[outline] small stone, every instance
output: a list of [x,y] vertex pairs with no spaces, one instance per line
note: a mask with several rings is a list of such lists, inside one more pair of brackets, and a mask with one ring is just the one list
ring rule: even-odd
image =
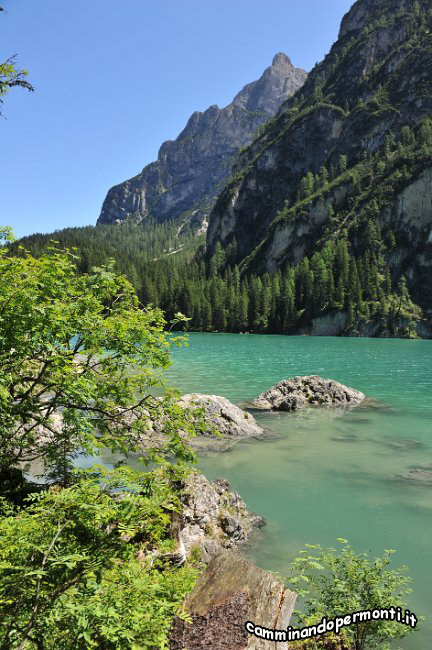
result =
[[419,484],[424,485],[432,485],[432,466],[414,466],[407,472],[399,476],[399,478]]
[[239,521],[234,517],[228,514],[223,517],[221,521],[221,525],[225,533],[230,536],[234,536],[237,531],[241,530],[241,525]]
[[225,492],[229,489],[229,483],[227,480],[223,479],[216,479],[212,482],[215,487],[218,493],[222,495]]

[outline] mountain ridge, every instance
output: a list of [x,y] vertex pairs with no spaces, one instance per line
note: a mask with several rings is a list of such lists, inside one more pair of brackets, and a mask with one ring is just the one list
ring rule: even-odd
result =
[[[231,176],[220,193],[212,211],[206,241],[186,230],[179,239],[179,221],[127,223],[59,233],[56,238],[67,246],[76,246],[82,254],[78,264],[81,273],[115,256],[120,268],[132,281],[141,304],[159,305],[170,322],[180,311],[188,316],[187,328],[202,331],[416,338],[432,338],[432,8],[426,0],[358,0],[342,21],[340,36],[322,63],[316,65],[299,92],[285,101],[279,112],[266,123],[249,146],[238,152]],[[50,236],[33,236],[24,246],[39,253],[49,243]],[[181,135],[186,142],[201,117],[194,113]],[[247,103],[251,91],[240,96],[238,101]],[[208,113],[218,115],[219,108],[211,106]]]
[[190,116],[185,127],[175,140],[165,141],[160,147],[157,161],[149,164],[136,176],[111,188],[106,197],[97,223],[102,224],[125,221],[129,219],[139,222],[150,217],[159,222],[169,219],[189,220],[198,226],[204,222],[211,209],[225,179],[229,176],[233,161],[239,149],[252,141],[253,134],[275,114],[285,100],[302,85],[306,77],[306,71],[293,66],[288,56],[279,52],[259,79],[246,85],[225,108],[213,104],[204,111],[196,111]]
[[[321,251],[325,243],[346,238],[352,256],[363,255],[363,239],[367,221],[375,221],[382,235],[396,241],[393,249],[383,244],[381,265],[388,265],[395,286],[404,275],[416,301],[431,314],[432,294],[430,275],[432,268],[432,206],[430,185],[432,165],[428,119],[432,116],[432,11],[429,2],[414,0],[358,0],[342,20],[339,38],[323,61],[312,70],[300,94],[289,99],[259,137],[242,153],[232,178],[220,195],[210,218],[207,241],[209,259],[214,253],[217,241],[225,250],[235,239],[237,254],[234,261],[244,272],[273,273],[287,264],[295,265]],[[422,192],[420,201],[416,188]]]

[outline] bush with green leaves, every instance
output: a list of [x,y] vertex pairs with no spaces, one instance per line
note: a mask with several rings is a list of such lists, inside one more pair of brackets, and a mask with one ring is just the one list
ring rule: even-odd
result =
[[166,648],[168,632],[175,612],[185,617],[180,605],[186,593],[192,588],[197,576],[197,569],[190,564],[178,568],[173,562],[174,542],[171,532],[172,516],[181,509],[177,486],[184,476],[184,470],[167,463],[149,473],[137,473],[130,469],[110,471],[100,468],[67,488],[53,487],[29,498],[25,507],[15,508],[4,500],[0,502],[3,511],[0,520],[0,649],[31,648],[48,650],[136,648]]
[[[170,454],[180,460],[193,460],[193,454],[178,432],[193,433],[197,423],[177,403],[177,395],[165,389],[163,374],[170,363],[170,348],[181,340],[164,333],[166,323],[160,310],[141,307],[129,280],[115,272],[112,263],[105,267],[94,268],[87,274],[78,276],[74,254],[55,248],[37,259],[28,254],[18,257],[9,256],[5,246],[0,251],[0,472],[24,463],[39,462],[43,474],[66,486],[75,456],[79,453],[93,454],[103,447],[119,454],[142,453],[141,440],[151,429],[151,423],[157,421],[166,442],[163,446],[155,441],[153,450],[146,453],[146,461],[156,460],[158,454]],[[155,389],[164,394],[160,397],[155,397]]]
[[[369,552],[356,553],[345,539],[339,538],[340,548],[323,549],[320,545],[306,545],[292,564],[289,582],[302,597],[304,602],[304,609],[298,612],[299,622],[304,626],[314,625],[320,622],[324,615],[328,619],[353,613],[359,611],[404,606],[404,598],[412,591],[407,587],[411,580],[406,574],[406,566],[395,569],[388,568],[395,550],[386,550],[382,558],[371,558]],[[374,649],[385,650],[390,640],[402,638],[413,629],[396,621],[384,620],[373,620],[369,622],[358,622],[343,629],[343,635],[351,645],[353,650]]]
[[[200,413],[179,407],[177,394],[165,386],[164,373],[170,363],[170,348],[184,340],[166,333],[162,311],[140,305],[130,281],[116,273],[112,264],[78,275],[74,253],[54,247],[37,259],[23,251],[14,258],[3,245],[0,258],[0,649],[63,650],[74,648],[164,648],[174,612],[182,615],[181,602],[196,580],[197,568],[192,561],[177,567],[175,524],[180,512],[183,481],[196,458],[186,439],[202,426]],[[84,472],[73,469],[78,454],[94,454],[107,448],[117,455],[119,466],[124,457],[137,452],[143,464],[151,464],[152,470],[140,474],[121,466],[111,472],[101,467]],[[26,482],[22,472],[26,464],[34,474],[36,465],[44,483],[37,485]],[[0,240],[11,241],[10,229],[0,229]]]

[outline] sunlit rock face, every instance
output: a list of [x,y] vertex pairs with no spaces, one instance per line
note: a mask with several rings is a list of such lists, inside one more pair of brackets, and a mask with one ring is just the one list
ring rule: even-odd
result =
[[159,222],[169,219],[178,219],[200,226],[211,211],[217,196],[230,172],[239,148],[250,144],[257,129],[277,113],[284,101],[296,92],[303,84],[307,75],[305,71],[293,66],[287,55],[278,52],[272,63],[258,80],[248,84],[240,91],[229,105],[222,109],[215,105],[209,107],[206,111],[193,113],[185,128],[175,140],[164,142],[160,148],[157,161],[146,166],[140,174],[110,189],[104,202],[98,224],[121,222],[130,219],[140,222],[150,216]]
[[[432,316],[432,160],[430,155],[417,156],[422,147],[421,132],[425,119],[432,116],[432,7],[429,0],[357,0],[342,21],[339,37],[324,60],[311,71],[300,93],[289,99],[263,132],[241,155],[231,182],[221,193],[210,216],[207,234],[207,251],[210,258],[218,242],[225,248],[235,240],[237,253],[235,261],[243,272],[271,273],[311,257],[326,242],[347,236],[354,256],[362,253],[361,223],[374,218],[384,234],[392,231],[397,245],[383,252],[395,282],[404,274],[414,301]],[[330,179],[304,197],[300,186],[308,173],[318,178],[324,168]],[[400,152],[408,149],[402,130],[408,128],[421,144],[404,157]],[[346,160],[346,174],[340,172],[341,156]],[[391,149],[386,149],[387,137],[392,137]]]

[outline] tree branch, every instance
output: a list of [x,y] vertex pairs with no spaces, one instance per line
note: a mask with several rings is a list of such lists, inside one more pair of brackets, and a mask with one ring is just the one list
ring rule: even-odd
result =
[[[33,627],[39,608],[39,601],[40,597],[42,580],[43,576],[40,575],[37,582],[35,598],[33,607],[31,617],[24,632],[23,638],[18,650],[23,650],[27,642],[30,633]],[[56,533],[43,557],[41,566],[42,572],[54,546],[66,525],[66,523],[61,526],[59,520]]]

